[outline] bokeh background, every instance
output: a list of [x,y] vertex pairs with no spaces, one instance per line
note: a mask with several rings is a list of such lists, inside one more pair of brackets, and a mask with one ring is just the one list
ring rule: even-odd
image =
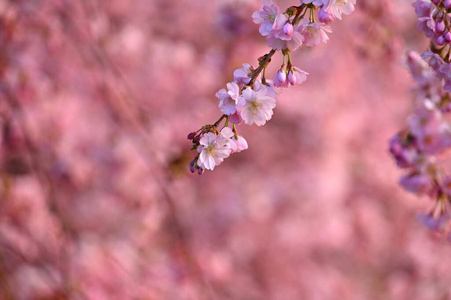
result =
[[[249,150],[231,156],[215,170],[200,176],[188,172],[188,163],[195,156],[185,135],[219,118],[218,100],[213,95],[232,79],[232,72],[246,62],[256,65],[256,58],[269,51],[250,16],[260,6],[259,0],[0,0],[0,299],[183,299],[288,299],[420,299],[451,299],[451,259],[449,242],[420,226],[416,215],[430,207],[430,200],[413,197],[397,186],[401,173],[387,152],[389,138],[403,127],[412,108],[411,80],[402,58],[407,49],[423,51],[428,42],[416,28],[416,19],[409,0],[359,0],[354,14],[334,23],[330,42],[313,49],[300,49],[293,57],[296,65],[310,73],[307,83],[282,91],[273,119],[262,127],[241,125],[239,131],[249,141]],[[280,57],[273,59],[269,74],[274,74],[280,65]],[[282,9],[299,1],[277,1]]]

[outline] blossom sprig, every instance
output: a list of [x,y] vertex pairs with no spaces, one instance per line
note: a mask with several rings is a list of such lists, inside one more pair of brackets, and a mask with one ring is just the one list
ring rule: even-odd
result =
[[406,174],[400,179],[400,185],[406,190],[420,196],[425,195],[434,201],[427,213],[419,215],[419,221],[430,229],[443,232],[451,239],[451,175],[442,157],[451,147],[451,60],[450,56],[451,48],[451,0],[417,0],[413,5],[418,17],[418,29],[423,31],[430,41],[429,49],[420,55],[412,51],[407,54],[407,65],[416,83],[415,94],[416,108],[407,121],[407,127],[393,137],[390,142],[390,151],[399,167],[406,170]]
[[[332,31],[329,25],[336,19],[341,19],[343,14],[348,15],[354,11],[355,0],[301,0],[299,6],[291,6],[282,13],[278,6],[271,0],[262,0],[260,10],[253,13],[252,18],[255,24],[260,24],[259,32],[265,38],[267,45],[272,49],[258,59],[259,63],[257,69],[247,63],[233,72],[233,81],[226,84],[226,88],[219,90],[216,94],[222,115],[215,123],[206,125],[188,135],[188,139],[192,140],[193,144],[192,150],[196,150],[197,154],[190,164],[190,172],[201,174],[206,170],[212,170],[231,154],[247,149],[248,145],[246,140],[238,134],[236,125],[242,124],[262,126],[271,119],[281,88],[286,88],[292,85],[301,84],[306,81],[308,73],[295,66],[291,59],[291,53],[302,46],[314,47],[327,42]],[[276,52],[283,54],[283,63],[272,80],[266,78],[266,70]]]
[[450,212],[451,198],[451,178],[442,162],[441,157],[451,146],[451,101],[450,94],[444,90],[442,81],[424,59],[418,54],[412,51],[407,54],[407,64],[417,85],[415,91],[417,107],[407,121],[407,127],[393,137],[390,142],[390,151],[398,166],[407,172],[400,180],[400,185],[406,190],[417,195],[430,197],[434,202],[428,212],[419,216],[419,220],[430,229],[443,231],[447,233],[451,232]]

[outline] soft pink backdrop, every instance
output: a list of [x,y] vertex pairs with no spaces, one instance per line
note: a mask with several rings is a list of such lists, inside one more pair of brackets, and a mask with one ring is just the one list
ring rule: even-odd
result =
[[[272,120],[262,127],[241,125],[239,130],[249,142],[249,150],[232,156],[213,171],[200,176],[189,174],[188,165],[194,154],[185,135],[219,118],[218,100],[213,95],[232,79],[232,71],[246,62],[256,65],[256,58],[269,51],[249,15],[260,6],[258,0],[132,0],[40,1],[0,0],[0,124],[2,128],[0,158],[0,299],[388,299],[451,299],[451,247],[443,238],[428,231],[417,222],[416,215],[429,207],[430,201],[409,195],[397,185],[401,173],[387,152],[389,138],[404,126],[412,107],[411,80],[402,60],[406,49],[424,50],[428,42],[416,28],[416,18],[408,0],[357,0],[356,13],[332,24],[334,32],[328,44],[298,51],[293,58],[296,65],[310,73],[307,83],[282,91]],[[269,74],[273,74],[281,64],[279,56],[272,62]],[[299,1],[278,1],[283,9]]]

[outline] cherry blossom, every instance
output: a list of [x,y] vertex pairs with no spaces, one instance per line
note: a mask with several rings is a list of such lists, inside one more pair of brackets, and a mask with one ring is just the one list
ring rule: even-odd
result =
[[[283,12],[272,0],[263,0],[259,10],[252,14],[253,23],[260,24],[259,30],[260,34],[265,37],[266,44],[271,48],[269,52],[258,58],[258,66],[254,67],[247,63],[242,64],[242,68],[236,69],[233,73],[234,82],[229,82],[226,89],[221,89],[215,94],[219,101],[219,108],[223,114],[215,123],[205,125],[188,135],[188,139],[193,142],[192,150],[197,150],[198,154],[190,163],[190,171],[201,174],[206,170],[211,170],[232,153],[239,152],[248,148],[248,143],[238,132],[236,125],[242,124],[262,126],[272,118],[273,110],[276,106],[276,100],[280,93],[279,88],[285,88],[297,84],[302,84],[307,78],[308,73],[293,65],[290,53],[303,46],[312,47],[327,42],[329,38],[327,34],[332,32],[329,24],[336,18],[340,19],[342,14],[348,14],[354,10],[355,1],[303,0],[299,6],[291,6]],[[283,59],[282,65],[275,75],[273,81],[268,79],[267,68],[276,52],[281,52]],[[218,128],[224,121],[224,125],[219,133]],[[315,15],[320,19],[317,23]],[[228,140],[228,145],[223,144]],[[226,149],[231,149],[229,153]]]
[[237,136],[230,127],[226,127],[221,130],[221,134],[225,137],[231,140],[229,141],[230,145],[232,154],[233,153],[237,153],[242,151],[248,149],[248,144],[246,140],[241,136]]
[[278,50],[283,50],[287,49],[291,51],[294,51],[299,48],[302,44],[304,40],[303,35],[299,31],[300,24],[294,25],[290,24],[288,17],[284,14],[279,14],[276,19],[274,25],[273,29],[266,38],[267,45],[272,48]]
[[354,5],[356,4],[356,0],[329,0],[326,6],[325,5],[325,10],[331,14],[335,17],[341,20],[341,15],[343,14],[347,15],[351,14],[354,10]]
[[279,13],[279,7],[270,0],[263,0],[260,11],[254,12],[252,15],[253,22],[257,24],[261,24],[259,30],[262,36],[266,36],[272,31],[275,20]]
[[253,72],[253,70],[252,66],[246,63],[244,63],[242,68],[235,70],[233,74],[234,78],[234,80],[238,83],[244,84],[248,84],[250,80],[250,78]]
[[237,83],[233,82],[227,84],[227,89],[229,90],[222,89],[216,93],[216,97],[220,100],[219,107],[224,114],[230,115],[235,113],[236,111],[236,105],[240,96],[240,89]]
[[221,135],[216,135],[210,132],[206,134],[200,139],[199,143],[200,145],[197,150],[200,153],[199,158],[197,163],[199,167],[203,169],[212,170],[231,154],[232,149],[231,148],[229,139]]
[[329,39],[327,34],[332,32],[330,26],[320,23],[312,23],[307,20],[303,20],[300,25],[299,29],[301,33],[304,38],[304,45],[311,47],[317,46],[322,43],[326,43]]
[[251,125],[254,123],[258,126],[265,125],[266,121],[270,120],[273,114],[273,110],[276,105],[276,101],[274,98],[267,96],[266,91],[263,90],[255,91],[249,87],[243,91],[242,96],[239,100],[237,107],[243,120],[247,125]]

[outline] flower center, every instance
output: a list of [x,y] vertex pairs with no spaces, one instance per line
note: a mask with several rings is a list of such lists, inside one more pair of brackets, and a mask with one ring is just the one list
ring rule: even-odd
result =
[[213,145],[212,147],[211,145],[207,147],[206,150],[207,153],[214,157],[215,156],[213,150],[214,150]]
[[261,104],[255,101],[253,102],[252,102],[250,106],[247,108],[254,114],[256,114],[260,109],[262,106]]

